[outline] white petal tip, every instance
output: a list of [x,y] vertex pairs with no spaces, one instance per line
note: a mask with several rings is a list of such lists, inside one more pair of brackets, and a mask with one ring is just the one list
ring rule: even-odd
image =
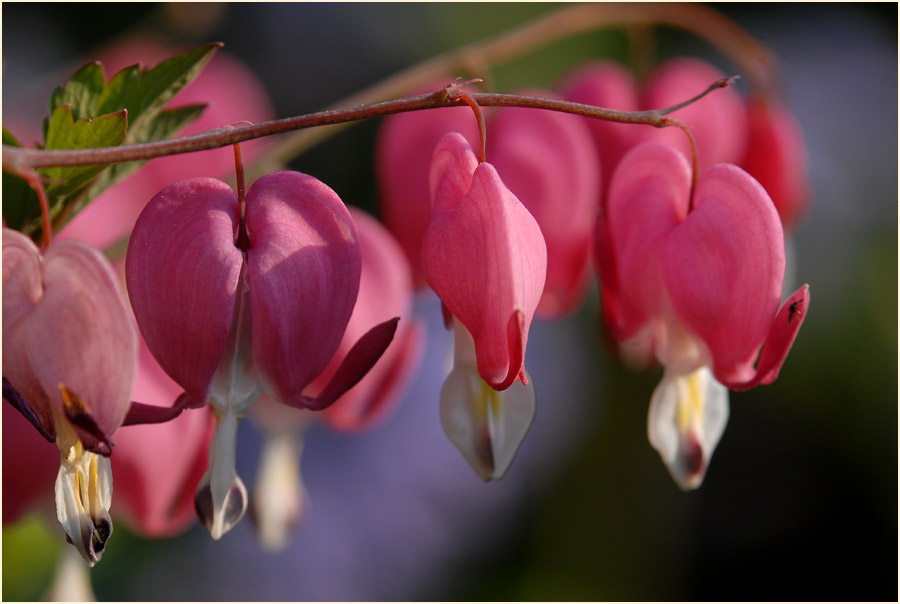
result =
[[441,423],[447,437],[458,449],[478,476],[486,481],[501,480],[511,465],[532,423],[536,410],[533,384],[524,385],[518,381],[505,391],[499,392],[493,390],[472,370],[466,367],[454,369],[445,381],[441,394]]

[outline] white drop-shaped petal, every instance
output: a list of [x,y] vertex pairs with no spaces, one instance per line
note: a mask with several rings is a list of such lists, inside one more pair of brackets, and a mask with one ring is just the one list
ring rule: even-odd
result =
[[68,539],[91,568],[99,561],[114,527],[108,512],[111,503],[112,483],[112,473],[109,459],[84,449],[79,440],[74,445],[61,448],[61,462],[55,485],[57,516],[66,533]]
[[235,525],[243,516],[247,508],[248,502],[247,490],[235,469],[235,448],[238,423],[240,418],[233,412],[227,412],[221,416],[216,408],[217,425],[210,449],[209,467],[198,485],[195,497],[195,507],[199,517],[214,539],[219,539]]
[[[259,540],[263,548],[269,551],[276,552],[284,549],[308,506],[308,496],[300,474],[300,463],[304,438],[304,431],[289,429],[278,432],[269,432],[265,436],[253,493],[253,519],[255,523]],[[300,410],[291,409],[299,414]]]
[[654,448],[658,451],[676,483],[685,491],[699,487],[703,480],[711,457],[724,431],[729,416],[728,389],[717,381],[706,366],[688,373],[675,373],[667,369],[660,384],[653,393],[648,418],[648,437]]

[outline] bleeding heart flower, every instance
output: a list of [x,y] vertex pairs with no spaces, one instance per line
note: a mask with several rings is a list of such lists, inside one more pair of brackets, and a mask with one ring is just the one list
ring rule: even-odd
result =
[[130,317],[122,288],[109,262],[97,250],[82,242],[58,241],[51,244],[43,256],[31,240],[20,233],[3,228],[3,365],[4,397],[21,411],[48,441],[57,443],[62,457],[56,483],[57,516],[71,541],[91,567],[100,559],[113,528],[108,512],[111,500],[110,437],[124,421],[129,410],[137,360],[137,334]]
[[612,179],[606,211],[597,221],[596,250],[606,322],[626,358],[645,363],[654,359],[665,366],[665,374],[652,399],[648,423],[649,437],[682,489],[696,488],[702,482],[709,460],[728,420],[728,389],[742,390],[774,381],[804,319],[809,302],[808,285],[795,292],[779,310],[785,262],[783,231],[776,209],[763,188],[744,171],[732,165],[715,165],[700,176],[691,202],[691,170],[683,155],[665,143],[645,143],[632,150],[621,162]]
[[208,470],[198,488],[194,505],[213,537],[218,539],[242,517],[247,505],[246,489],[234,470],[234,450],[238,421],[260,395],[267,390],[282,403],[296,408],[320,410],[328,406],[366,374],[392,340],[397,318],[374,327],[358,341],[322,392],[315,399],[304,395],[305,388],[324,370],[337,349],[356,300],[360,275],[360,253],[355,226],[345,206],[334,192],[318,180],[297,172],[279,172],[260,179],[248,190],[245,215],[234,192],[223,182],[209,178],[197,178],[170,185],[151,200],[135,224],[126,259],[126,279],[135,316],[150,350],[166,372],[185,390],[178,403],[183,406],[212,405],[217,421]]
[[253,497],[253,516],[261,542],[267,549],[278,550],[286,546],[291,533],[303,514],[307,498],[299,467],[305,432],[318,416],[332,429],[344,432],[361,432],[386,418],[395,409],[420,361],[424,343],[423,327],[411,317],[413,290],[409,264],[399,244],[381,224],[364,212],[351,207],[349,211],[357,227],[362,260],[359,294],[346,330],[337,351],[325,371],[307,387],[306,394],[314,398],[326,385],[351,349],[354,342],[373,324],[393,315],[402,318],[392,344],[368,374],[335,403],[318,414],[289,409],[264,393],[250,411],[250,416],[264,431],[264,441]]
[[[462,135],[450,133],[441,140],[433,156],[430,177],[434,214],[423,242],[422,259],[426,280],[439,296],[449,316],[447,322],[456,332],[455,365],[441,392],[441,418],[446,433],[480,476],[487,480],[503,477],[530,425],[534,412],[534,389],[523,366],[529,326],[543,290],[547,267],[547,248],[535,218],[503,184],[491,163],[479,163]],[[522,385],[510,388],[517,379]]]

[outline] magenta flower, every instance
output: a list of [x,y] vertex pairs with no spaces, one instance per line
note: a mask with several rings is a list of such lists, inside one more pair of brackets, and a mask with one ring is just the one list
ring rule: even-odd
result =
[[81,242],[64,241],[51,243],[43,257],[32,241],[20,233],[3,228],[3,359],[4,397],[21,411],[47,440],[57,443],[62,457],[56,481],[57,516],[68,537],[91,567],[100,559],[113,528],[108,513],[111,500],[110,438],[124,421],[129,410],[137,360],[137,337],[121,286],[109,262],[97,250]]
[[786,229],[790,229],[807,209],[810,198],[806,150],[801,130],[795,117],[787,108],[754,96],[747,101],[748,121],[748,142],[741,166],[762,184],[771,197]]
[[234,448],[238,421],[264,390],[284,404],[303,409],[323,410],[362,378],[380,356],[393,336],[397,319],[377,325],[358,341],[327,385],[315,399],[304,394],[305,388],[324,370],[337,349],[357,297],[361,261],[356,229],[346,208],[335,193],[317,179],[295,172],[280,172],[259,179],[248,191],[244,217],[236,194],[224,183],[207,177],[178,182],[157,194],[141,213],[133,232],[126,261],[126,278],[134,313],[148,346],[164,370],[185,390],[178,405],[197,407],[209,402],[216,414],[217,427],[210,453],[210,467],[198,488],[194,505],[213,537],[218,539],[242,517],[247,505],[246,489],[234,470]]
[[[539,316],[553,318],[572,312],[583,303],[591,280],[590,261],[594,223],[599,207],[601,191],[601,174],[597,168],[599,160],[590,132],[582,118],[557,112],[520,108],[503,108],[491,116],[487,141],[487,156],[502,178],[505,185],[524,205],[538,223],[547,246],[547,276],[542,296],[536,312]],[[553,98],[553,92],[539,90],[524,90],[520,94]]]
[[657,142],[640,145],[623,158],[612,179],[606,211],[597,221],[596,250],[605,319],[624,356],[641,364],[655,360],[665,366],[664,378],[653,394],[648,421],[649,437],[681,488],[690,489],[700,485],[728,418],[728,389],[742,390],[774,381],[805,317],[810,295],[805,285],[779,307],[785,264],[783,230],[775,207],[763,188],[739,167],[723,164],[712,167],[699,178],[691,206],[691,172],[683,155],[669,145]]
[[447,323],[454,328],[456,344],[454,366],[441,392],[441,421],[448,438],[458,447],[475,471],[486,480],[500,478],[505,474],[534,416],[534,389],[523,366],[529,326],[543,290],[547,266],[547,249],[536,220],[504,185],[491,163],[479,163],[462,135],[450,133],[442,139],[433,155],[430,177],[434,216],[423,241],[422,262],[427,282],[440,297],[447,313]]
[[325,371],[307,387],[308,396],[315,396],[324,388],[358,339],[374,324],[392,316],[402,317],[393,343],[367,375],[335,403],[318,414],[287,408],[265,393],[251,409],[250,416],[264,431],[264,440],[253,497],[253,516],[261,543],[269,550],[279,550],[286,546],[291,533],[304,514],[307,496],[300,474],[300,463],[305,431],[318,417],[331,428],[343,432],[361,432],[387,418],[399,402],[421,360],[424,342],[423,326],[411,318],[413,291],[409,264],[399,244],[381,224],[364,212],[351,207],[350,213],[357,227],[362,260],[359,294],[346,330],[337,351]]

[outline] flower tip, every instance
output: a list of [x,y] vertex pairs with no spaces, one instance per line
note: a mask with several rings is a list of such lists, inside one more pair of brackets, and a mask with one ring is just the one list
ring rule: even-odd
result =
[[199,518],[214,540],[218,540],[239,522],[246,511],[248,504],[248,496],[246,488],[240,478],[235,475],[221,507],[214,504],[211,486],[208,480],[199,484],[195,497],[195,509]]

